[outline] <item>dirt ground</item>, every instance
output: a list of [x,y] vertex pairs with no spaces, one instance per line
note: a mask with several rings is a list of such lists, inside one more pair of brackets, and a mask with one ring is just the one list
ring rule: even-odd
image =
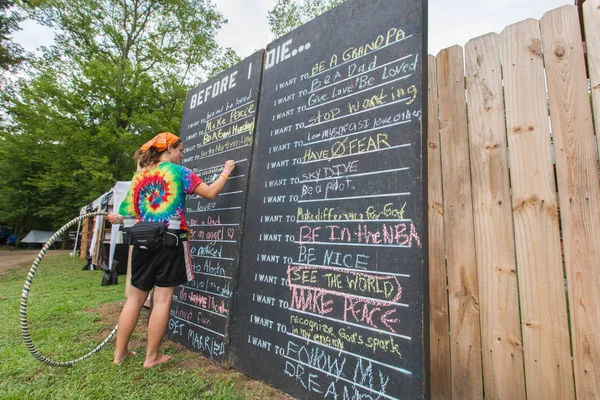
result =
[[[16,250],[12,251],[4,250],[0,251],[0,274],[5,274],[9,269],[26,265],[31,265],[34,261],[40,250],[41,249],[35,250]],[[44,258],[54,256],[60,254],[64,254],[69,252],[69,250],[49,250],[44,256]],[[86,263],[82,260],[82,265]]]

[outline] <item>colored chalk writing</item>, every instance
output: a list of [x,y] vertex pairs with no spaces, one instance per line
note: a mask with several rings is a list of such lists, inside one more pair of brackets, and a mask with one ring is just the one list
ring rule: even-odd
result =
[[215,200],[207,200],[197,195],[188,195],[186,201],[186,215],[189,221],[190,232],[189,237],[194,279],[176,289],[171,309],[167,335],[173,340],[218,362],[224,363],[228,361],[229,326],[231,317],[241,243],[241,233],[243,229],[249,170],[253,148],[260,79],[264,52],[260,51],[223,73],[191,90],[186,99],[180,135],[184,144],[184,164],[191,169],[209,184],[218,178],[227,159],[236,160],[236,166],[223,190]]
[[[318,399],[387,399],[426,398],[424,320],[426,222],[424,218],[424,120],[426,61],[424,50],[425,12],[421,2],[405,0],[378,0],[371,2],[349,0],[267,46],[257,118],[251,122],[256,126],[254,155],[252,161],[245,226],[234,312],[231,316],[230,354],[233,365],[247,374],[269,382],[297,398]],[[214,249],[226,245],[227,231],[222,227],[193,227]],[[229,130],[227,117],[211,128],[211,141],[237,140]]]

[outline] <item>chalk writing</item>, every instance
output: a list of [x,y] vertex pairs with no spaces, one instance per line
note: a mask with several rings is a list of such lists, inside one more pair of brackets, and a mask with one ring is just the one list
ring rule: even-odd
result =
[[237,276],[238,261],[244,218],[248,176],[255,134],[259,86],[264,53],[260,51],[210,80],[191,90],[187,97],[181,128],[181,137],[187,150],[185,154],[184,165],[193,170],[209,185],[219,178],[226,160],[233,159],[237,163],[225,187],[214,200],[207,200],[196,194],[187,195],[185,207],[189,230],[191,266],[195,278],[177,288],[171,311],[172,320],[167,331],[172,339],[219,362],[227,362],[226,345],[228,328]]
[[[423,64],[422,27],[412,19],[423,13],[419,4],[386,0],[371,3],[350,0],[269,45],[262,83],[256,146],[249,186],[248,209],[235,311],[233,316],[231,349],[234,366],[256,377],[271,382],[299,399],[370,399],[423,398],[423,251],[426,229],[423,218],[423,125]],[[332,29],[344,21],[348,29]]]

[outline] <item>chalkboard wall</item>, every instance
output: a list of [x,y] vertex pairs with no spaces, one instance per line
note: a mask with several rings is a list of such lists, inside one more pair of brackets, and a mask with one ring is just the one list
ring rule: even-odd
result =
[[426,85],[425,1],[392,0],[364,1],[350,0],[269,45],[265,58],[242,252],[231,330],[231,360],[236,368],[300,398],[411,398],[426,397],[425,348],[426,225],[424,219],[424,161]]
[[184,165],[196,172],[207,184],[218,178],[226,160],[232,159],[236,161],[236,166],[223,190],[216,200],[207,200],[195,195],[189,196],[186,201],[186,216],[191,232],[191,249],[195,279],[177,288],[171,308],[167,334],[169,338],[214,360],[222,363],[227,361],[227,333],[231,315],[233,294],[235,288],[247,194],[248,176],[255,133],[258,96],[264,55],[264,51],[259,51],[235,66],[189,92],[186,99],[180,134],[184,145]]

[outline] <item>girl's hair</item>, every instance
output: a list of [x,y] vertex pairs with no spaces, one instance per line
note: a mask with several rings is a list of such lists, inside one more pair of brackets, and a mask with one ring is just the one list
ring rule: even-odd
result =
[[[155,147],[150,147],[145,153],[140,149],[135,153],[134,158],[137,163],[137,168],[143,168],[149,165],[155,164],[155,163],[159,162],[161,155],[165,150],[163,152],[159,152]],[[181,142],[180,138],[170,147],[175,148],[179,146]]]

